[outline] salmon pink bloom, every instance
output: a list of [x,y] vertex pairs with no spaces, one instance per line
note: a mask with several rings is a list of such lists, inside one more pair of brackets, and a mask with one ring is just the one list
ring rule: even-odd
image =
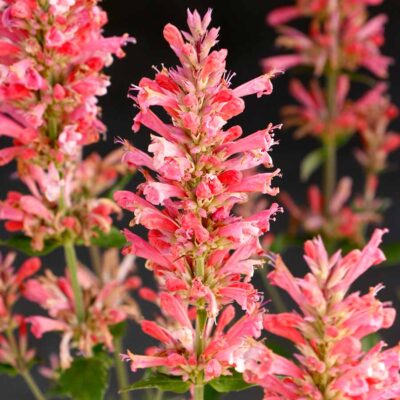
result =
[[[269,230],[269,222],[280,209],[276,204],[262,214],[246,219],[233,215],[231,211],[234,205],[245,201],[248,193],[258,192],[275,195],[280,191],[272,186],[272,179],[279,174],[279,170],[251,175],[243,173],[260,165],[273,166],[269,152],[275,143],[273,131],[281,127],[271,125],[246,137],[239,139],[242,134],[240,127],[223,128],[227,121],[237,113],[236,103],[243,110],[243,96],[270,94],[272,90],[271,80],[274,71],[232,89],[225,68],[226,50],[211,51],[217,37],[215,28],[208,29],[210,11],[201,20],[196,11],[193,15],[188,12],[188,23],[192,36],[188,36],[169,24],[164,28],[164,36],[182,63],[182,67],[158,70],[154,79],[143,78],[137,86],[132,86],[131,95],[140,110],[135,118],[134,131],[144,124],[161,136],[151,135],[152,141],[148,148],[150,156],[125,143],[124,162],[142,169],[146,182],[140,185],[137,195],[127,192],[116,192],[115,199],[119,205],[135,214],[134,222],[149,228],[148,243],[126,230],[126,237],[131,244],[124,251],[146,258],[148,267],[154,270],[162,289],[174,292],[194,306],[203,299],[210,313],[214,314],[214,304],[226,304],[235,300],[246,310],[252,310],[260,297],[249,283],[240,284],[242,272],[234,265],[228,267],[232,250],[241,252],[245,276],[250,277],[259,263],[256,256],[263,254],[257,239]],[[155,106],[163,107],[173,122],[169,125],[161,121],[151,110]],[[199,280],[194,271],[197,258],[203,258],[205,275]],[[195,281],[202,288],[195,295],[191,292]],[[153,206],[162,205],[162,212]]]
[[350,201],[352,193],[352,180],[348,177],[343,177],[337,184],[334,195],[329,202],[328,207],[329,215],[324,213],[325,200],[319,188],[314,185],[310,186],[307,191],[307,196],[308,204],[305,206],[299,206],[295,203],[290,195],[286,192],[281,194],[281,202],[290,213],[290,217],[293,223],[293,228],[298,228],[310,235],[321,234],[330,239],[335,240],[341,240],[346,239],[359,244],[364,242],[364,233],[367,226],[372,223],[376,223],[380,222],[381,218],[378,211],[382,206],[382,202],[376,200],[371,204],[367,205],[362,199],[356,198],[352,201]]
[[376,296],[382,286],[371,288],[368,294],[362,295],[358,292],[347,294],[351,286],[358,278],[370,268],[386,259],[379,247],[383,234],[387,231],[376,229],[368,244],[361,250],[354,250],[342,257],[341,251],[329,256],[320,238],[305,242],[305,259],[311,271],[303,278],[294,278],[279,256],[273,258],[274,269],[268,276],[271,283],[285,290],[298,306],[299,312],[279,314],[265,314],[264,319],[264,326],[267,331],[291,340],[296,346],[298,351],[297,358],[299,366],[285,359],[284,369],[279,357],[266,348],[256,347],[258,365],[254,366],[252,360],[248,357],[244,367],[244,375],[248,381],[259,384],[264,387],[265,399],[358,399],[377,399],[381,400],[397,398],[400,394],[400,350],[399,346],[383,350],[385,345],[382,341],[365,353],[362,349],[361,340],[368,335],[392,326],[395,318],[395,312],[390,303],[379,301]]
[[186,306],[181,301],[167,293],[161,293],[160,298],[160,306],[165,318],[158,318],[158,323],[146,320],[141,321],[141,327],[144,332],[161,343],[159,346],[150,348],[146,355],[136,355],[129,351],[121,356],[123,360],[129,362],[132,371],[144,368],[158,368],[170,375],[181,376],[183,380],[195,381],[199,372],[204,373],[205,383],[222,375],[230,375],[233,369],[240,369],[243,362],[243,354],[253,343],[252,338],[256,339],[260,336],[262,327],[262,314],[256,309],[253,314],[247,314],[230,326],[235,317],[234,307],[230,305],[220,314],[216,326],[211,318],[205,330],[206,334],[204,341],[204,349],[201,354],[196,355],[195,332],[191,322],[190,313]]
[[16,371],[32,362],[36,352],[28,347],[28,333],[25,319],[22,315],[16,314],[14,309],[23,292],[26,282],[40,269],[41,265],[40,259],[36,258],[29,258],[16,270],[13,265],[16,257],[16,253],[8,253],[5,257],[0,253],[0,363]]
[[[169,23],[164,29],[164,37],[178,57],[181,65],[174,68],[157,70],[154,79],[142,78],[138,85],[133,85],[130,94],[139,110],[134,120],[133,130],[137,132],[142,124],[153,132],[147,154],[125,143],[126,152],[123,161],[140,169],[145,179],[135,194],[125,191],[116,192],[114,198],[119,206],[134,213],[132,224],[141,224],[149,230],[147,241],[127,230],[124,235],[130,243],[124,250],[124,254],[133,254],[146,259],[146,267],[153,271],[160,289],[160,307],[167,320],[161,325],[145,320],[141,325],[145,332],[162,342],[162,346],[152,349],[144,356],[128,353],[122,357],[131,363],[132,371],[142,368],[160,368],[164,373],[180,376],[194,385],[201,379],[205,382],[222,375],[228,375],[243,362],[241,357],[250,342],[259,336],[260,308],[262,296],[250,282],[255,269],[263,265],[260,256],[265,255],[258,240],[269,230],[269,224],[282,209],[274,202],[270,208],[247,217],[240,216],[233,212],[234,205],[245,203],[255,192],[276,196],[280,189],[273,187],[272,179],[280,174],[279,170],[256,173],[256,167],[272,168],[273,164],[269,152],[276,143],[273,132],[281,127],[271,125],[243,138],[240,126],[227,127],[228,120],[244,111],[244,97],[255,93],[258,97],[272,93],[271,79],[278,72],[272,71],[232,89],[231,77],[226,70],[226,49],[212,50],[217,41],[218,29],[208,27],[212,16],[210,10],[201,18],[197,11],[189,12],[187,20],[190,33],[182,32]],[[226,325],[235,317],[231,303],[236,303],[246,314],[227,330]],[[172,122],[164,122],[152,111],[155,106],[163,108]],[[154,292],[148,297],[154,301]]]
[[131,255],[127,256],[120,262],[116,249],[111,249],[103,254],[100,277],[95,276],[90,270],[82,266],[78,274],[83,291],[87,313],[86,321],[78,322],[75,311],[74,299],[69,276],[56,277],[52,272],[46,271],[44,275],[36,278],[27,280],[23,288],[24,297],[40,306],[47,311],[49,316],[30,316],[25,319],[31,326],[32,335],[40,339],[46,332],[59,331],[62,335],[60,346],[60,360],[62,368],[67,368],[72,360],[70,353],[71,348],[77,348],[86,356],[90,356],[94,345],[101,343],[109,349],[113,350],[113,337],[110,331],[110,327],[129,318],[137,319],[140,314],[136,303],[130,295],[129,291],[138,289],[140,285],[140,279],[132,274],[134,259]]
[[[85,0],[18,1],[12,0],[2,5],[0,12],[0,56],[1,60],[0,87],[0,135],[12,140],[0,150],[0,166],[16,160],[18,175],[30,190],[29,194],[10,193],[6,200],[0,202],[0,219],[6,220],[6,229],[10,231],[21,231],[32,239],[33,248],[40,250],[46,239],[59,240],[66,230],[71,237],[83,240],[86,244],[100,231],[109,232],[112,222],[111,216],[119,210],[110,199],[98,199],[99,190],[92,196],[85,190],[88,184],[80,181],[84,174],[94,174],[99,165],[93,164],[93,158],[87,162],[82,161],[83,146],[97,141],[106,129],[99,119],[100,110],[97,97],[105,94],[110,80],[101,70],[112,62],[112,56],[123,57],[122,46],[134,40],[127,36],[104,38],[102,28],[107,21],[106,13],[98,6],[97,1]],[[108,176],[107,181],[112,182],[117,178]],[[102,185],[103,190],[110,187]],[[90,166],[94,172],[88,171]]]
[[[386,78],[388,68],[392,60],[379,52],[384,40],[383,29],[387,19],[385,15],[378,15],[368,21],[367,6],[380,4],[381,0],[371,2],[354,0],[349,1],[307,0],[296,0],[294,5],[281,7],[271,12],[267,17],[267,21],[270,25],[279,27],[280,35],[277,40],[277,44],[293,52],[292,54],[273,56],[262,61],[267,71],[272,68],[287,69],[299,65],[308,65],[314,67],[317,74],[321,75],[327,67],[351,70],[356,70],[361,67],[366,69],[380,78]],[[301,17],[306,17],[311,20],[309,30],[306,34],[285,24]],[[336,65],[328,65],[332,63]]]

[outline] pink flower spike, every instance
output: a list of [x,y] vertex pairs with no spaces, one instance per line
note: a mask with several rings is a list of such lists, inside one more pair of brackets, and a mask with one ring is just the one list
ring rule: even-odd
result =
[[[139,110],[134,120],[133,129],[136,133],[142,124],[152,131],[148,155],[140,154],[140,162],[133,161],[139,168],[145,179],[135,195],[120,191],[114,196],[120,206],[134,213],[134,222],[148,229],[148,243],[126,230],[126,238],[132,243],[125,251],[148,259],[146,266],[153,271],[159,285],[160,295],[146,288],[139,290],[142,297],[160,306],[162,314],[156,322],[144,321],[143,330],[161,343],[149,349],[146,356],[129,355],[124,358],[132,362],[132,368],[160,366],[166,374],[180,377],[194,386],[199,375],[206,381],[222,375],[229,375],[243,363],[242,354],[261,333],[262,323],[261,296],[251,283],[254,270],[263,263],[259,256],[264,253],[258,241],[269,229],[269,221],[279,208],[275,203],[270,209],[245,218],[236,213],[235,205],[246,201],[249,193],[278,194],[278,188],[271,188],[271,181],[280,171],[255,174],[255,167],[263,165],[268,168],[273,164],[269,153],[274,144],[273,129],[281,127],[270,124],[267,128],[241,139],[242,129],[238,126],[227,127],[230,119],[241,113],[245,108],[244,96],[257,93],[258,97],[272,92],[271,78],[277,73],[273,71],[235,88],[231,87],[230,76],[226,69],[227,49],[212,50],[218,41],[218,28],[209,28],[211,13],[210,9],[203,19],[197,11],[188,11],[188,31],[181,31],[170,23],[164,28],[164,37],[179,59],[180,65],[173,68],[162,67],[150,78],[142,78],[137,85],[132,85],[130,96]],[[233,302],[238,303],[246,315],[227,330],[228,326],[234,319]],[[200,349],[199,323],[203,314],[205,319],[201,334],[202,344]],[[166,118],[161,119],[154,113],[161,107]]]

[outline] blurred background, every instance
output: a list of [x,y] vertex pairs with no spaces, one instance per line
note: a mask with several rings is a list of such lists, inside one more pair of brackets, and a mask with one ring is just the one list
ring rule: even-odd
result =
[[[142,76],[154,76],[153,66],[174,66],[178,61],[161,35],[165,24],[170,22],[182,29],[186,29],[186,8],[196,8],[203,14],[209,7],[213,8],[213,25],[221,27],[219,47],[228,49],[228,70],[237,73],[232,82],[235,87],[261,74],[260,60],[265,57],[280,53],[274,44],[276,33],[264,23],[266,14],[278,6],[293,3],[288,0],[221,0],[217,1],[171,0],[104,0],[102,4],[109,16],[109,23],[106,27],[107,36],[129,33],[137,39],[137,45],[128,45],[126,58],[114,62],[107,72],[111,77],[112,84],[107,95],[100,100],[103,111],[103,120],[108,128],[108,135],[104,141],[89,148],[88,153],[95,150],[105,154],[118,146],[114,142],[115,137],[127,138],[142,149],[147,148],[149,134],[143,129],[134,135],[131,130],[132,119],[136,112],[127,96],[129,85],[138,82]],[[280,141],[272,153],[275,165],[283,171],[283,178],[275,182],[283,191],[287,191],[300,203],[305,203],[305,185],[299,180],[299,165],[304,156],[317,146],[313,138],[294,140],[291,131],[284,128],[276,134]],[[281,121],[279,111],[281,107],[295,102],[288,93],[290,72],[274,80],[275,89],[272,95],[258,99],[254,96],[246,98],[246,111],[233,120],[233,124],[240,124],[246,134],[266,127],[269,122],[276,124]],[[390,17],[386,29],[386,43],[382,52],[394,58],[396,62],[390,69],[390,91],[393,103],[400,107],[400,2],[396,0],[385,0],[382,6],[371,8],[371,15],[384,12]],[[390,229],[390,233],[384,237],[387,242],[400,242],[400,152],[392,155],[389,170],[381,177],[380,196],[391,200],[391,206],[387,211],[384,225]],[[400,309],[400,263],[396,266],[374,268],[359,280],[356,289],[364,291],[382,281],[387,288],[380,293],[380,298],[395,302],[396,309]],[[352,175],[355,183],[355,191],[362,189],[362,170],[353,155],[356,137],[340,150],[338,157],[338,176]],[[30,400],[31,396],[18,377],[12,381],[0,374],[0,400]],[[129,329],[126,346],[135,352],[141,353],[152,342],[133,324]],[[304,274],[305,266],[299,249],[293,249],[285,255],[285,260],[295,275]],[[10,188],[22,189],[12,178],[13,164],[0,169],[0,180],[2,188],[2,199]],[[40,356],[46,357],[58,348],[57,338],[47,334],[38,344]],[[64,270],[63,254],[57,251],[45,258],[43,267],[58,271]],[[391,346],[399,341],[400,322],[398,318],[394,327],[382,335]],[[283,232],[287,226],[287,215],[280,215],[272,225],[272,232]],[[138,267],[145,277],[145,283],[152,285],[151,274],[144,270],[143,263],[139,262]],[[138,174],[128,186],[133,189],[141,180]],[[318,183],[320,179],[319,173],[314,173],[309,181]],[[393,124],[392,129],[400,132],[400,118]],[[21,312],[32,311],[35,307],[25,304]],[[85,261],[86,253],[82,248],[81,259]],[[145,308],[149,317],[155,310]],[[119,227],[126,224],[126,219],[118,222]],[[243,393],[228,398],[243,398]],[[6,236],[5,232],[1,229],[1,237]],[[262,284],[257,282],[261,290]]]

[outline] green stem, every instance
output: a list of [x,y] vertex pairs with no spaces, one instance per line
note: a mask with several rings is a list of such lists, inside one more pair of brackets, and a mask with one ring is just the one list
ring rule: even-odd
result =
[[99,247],[93,245],[89,247],[89,251],[92,265],[95,272],[99,279],[102,281],[102,270],[101,253]]
[[[119,356],[122,352],[122,338],[116,338],[114,345],[114,362],[117,380],[119,389],[125,389],[129,384],[128,376],[125,364],[121,361]],[[129,392],[122,392],[119,397],[123,400],[129,400],[130,396]]]
[[65,257],[70,276],[72,289],[73,291],[75,303],[75,310],[77,317],[80,322],[84,321],[85,314],[84,310],[82,293],[78,278],[78,262],[73,241],[69,239],[64,242],[64,249]]
[[204,350],[204,331],[207,320],[207,315],[206,310],[202,309],[198,309],[197,311],[196,318],[196,339],[195,343],[196,347],[196,351],[197,357],[200,357]]
[[34,396],[36,400],[45,400],[45,396],[44,396],[36,383],[28,370],[25,370],[20,372],[21,375]]
[[[196,334],[195,341],[196,354],[198,359],[200,358],[204,350],[204,332],[207,321],[207,314],[205,309],[199,308],[198,307],[196,317],[196,325],[195,330]],[[194,389],[194,400],[204,400],[204,392],[203,373],[199,371]]]
[[202,384],[200,385],[195,385],[194,390],[194,400],[203,400],[204,398],[204,385]]
[[163,398],[163,391],[158,389],[157,389],[155,393],[155,398],[153,399],[158,400],[162,400]]
[[324,191],[324,211],[327,216],[329,213],[329,204],[335,190],[337,169],[337,153],[335,132],[332,131],[332,123],[336,115],[336,105],[337,75],[337,71],[331,67],[327,75],[327,96],[328,116],[328,120],[330,124],[329,129],[324,136],[323,143],[325,152],[324,177],[323,187]]
[[[196,334],[195,340],[195,344],[196,354],[198,359],[200,358],[204,350],[205,343],[204,338],[205,329],[207,322],[207,313],[205,309],[199,305],[197,307],[195,332]],[[204,400],[204,392],[203,373],[199,371],[194,389],[194,400]],[[196,276],[203,280],[204,280],[205,271],[204,258],[200,256],[196,261]]]
[[34,396],[36,400],[46,400],[44,396],[28,370],[20,353],[19,347],[13,334],[11,322],[10,322],[9,326],[6,332],[7,337],[9,341],[10,346],[16,358],[16,368],[19,373],[25,381]]

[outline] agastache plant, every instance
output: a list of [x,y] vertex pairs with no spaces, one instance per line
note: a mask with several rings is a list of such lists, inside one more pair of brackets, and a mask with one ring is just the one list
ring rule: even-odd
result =
[[109,232],[112,224],[111,215],[119,209],[109,198],[92,197],[85,189],[81,174],[91,165],[82,160],[83,146],[97,141],[105,128],[98,118],[97,96],[104,95],[110,79],[100,71],[112,62],[112,55],[124,56],[121,46],[132,40],[128,36],[105,38],[102,33],[102,27],[108,18],[95,1],[29,1],[19,0],[2,4],[1,17],[2,71],[0,85],[0,134],[12,138],[12,145],[1,150],[1,165],[16,159],[18,176],[31,193],[9,192],[6,199],[0,203],[0,218],[6,221],[6,230],[13,232],[21,231],[32,240],[31,245],[34,250],[43,250],[46,239],[64,245],[74,293],[75,309],[80,321],[84,318],[83,301],[77,278],[77,263],[74,245],[80,241],[90,245],[90,239],[98,235],[99,231]]
[[[28,253],[45,254],[63,245],[68,271],[64,277],[57,277],[50,272],[31,280],[23,287],[18,287],[28,299],[38,303],[49,312],[50,318],[43,316],[32,316],[19,322],[26,338],[26,323],[30,324],[33,334],[39,338],[48,331],[61,331],[61,369],[67,369],[73,361],[71,348],[77,348],[80,355],[91,357],[95,347],[113,350],[112,326],[140,315],[136,304],[129,296],[129,291],[139,286],[140,280],[131,277],[125,261],[120,266],[126,273],[115,271],[103,279],[109,267],[102,271],[102,257],[94,242],[101,234],[105,235],[105,247],[113,247],[107,234],[112,234],[113,216],[121,211],[113,200],[103,194],[116,183],[120,173],[127,174],[128,170],[118,162],[121,156],[121,149],[103,158],[94,153],[83,159],[84,147],[98,141],[106,129],[99,117],[98,97],[106,94],[110,80],[101,70],[111,64],[114,56],[124,57],[122,47],[135,40],[126,34],[119,37],[103,37],[103,27],[107,21],[107,15],[99,6],[97,0],[10,0],[0,2],[0,136],[4,143],[0,151],[0,166],[16,161],[16,177],[27,186],[27,192],[10,191],[0,203],[0,219],[5,221],[5,228],[11,234],[20,234],[0,243],[20,248]],[[10,359],[6,364],[24,377],[37,399],[45,398],[28,374],[33,353],[27,353],[24,365],[20,364],[24,354],[22,349],[16,363]],[[90,245],[96,277],[79,265],[75,245]],[[113,261],[114,270],[120,267],[119,261]],[[10,341],[11,351],[16,352],[16,346]],[[131,268],[134,260],[129,256]],[[105,260],[111,261],[106,253]],[[3,308],[12,307],[5,303]]]
[[297,348],[296,358],[297,363],[284,359],[259,343],[251,349],[245,358],[244,373],[245,379],[264,387],[264,400],[292,399],[329,400],[386,400],[400,398],[400,346],[387,349],[385,343],[381,341],[367,351],[363,350],[362,339],[371,334],[393,325],[396,313],[390,302],[382,302],[376,298],[383,285],[370,288],[369,292],[363,295],[358,292],[348,294],[351,286],[358,278],[370,268],[384,261],[385,257],[379,247],[385,230],[376,229],[368,244],[361,250],[353,250],[343,257],[339,251],[329,257],[321,237],[306,242],[304,247],[305,253],[304,257],[310,271],[303,279],[295,278],[283,262],[280,256],[272,256],[272,263],[275,269],[268,275],[271,283],[286,291],[296,303],[299,311],[264,315],[264,326],[266,331],[290,340]]
[[[383,83],[376,83],[375,79],[387,79],[388,69],[393,60],[382,54],[380,49],[384,42],[384,27],[387,17],[383,14],[368,18],[368,6],[377,5],[383,1],[312,0],[308,1],[298,0],[292,5],[281,7],[269,13],[267,22],[278,29],[279,35],[276,43],[290,52],[288,54],[275,56],[263,60],[264,67],[268,70],[272,67],[286,70],[299,66],[310,68],[315,76],[307,87],[294,78],[291,82],[290,91],[299,104],[285,107],[283,111],[285,126],[293,126],[297,137],[311,135],[319,141],[320,147],[305,157],[302,166],[302,177],[304,181],[323,163],[323,173],[321,187],[313,185],[308,190],[309,204],[304,208],[296,205],[288,194],[283,194],[282,202],[290,212],[294,223],[308,234],[320,233],[332,241],[346,240],[355,243],[363,243],[368,226],[381,221],[385,203],[377,197],[379,176],[385,169],[389,154],[400,147],[400,135],[388,129],[389,124],[397,115],[397,110],[387,95],[387,86]],[[360,137],[361,148],[356,151],[356,156],[365,171],[364,193],[352,197],[352,182],[350,178],[337,179],[337,149],[355,133]],[[353,79],[374,86],[357,100],[350,100],[350,91]],[[304,17],[308,22],[308,32],[303,32],[289,25],[292,21]]]
[[[281,209],[275,203],[269,208],[244,218],[231,212],[235,205],[246,202],[248,194],[262,193],[274,196],[279,190],[272,186],[272,179],[279,174],[279,170],[245,175],[246,171],[261,165],[272,168],[272,161],[269,152],[276,142],[272,133],[279,127],[269,124],[266,128],[242,138],[242,129],[238,126],[226,127],[228,120],[244,111],[243,97],[254,94],[258,97],[272,93],[271,79],[277,72],[271,71],[235,88],[230,87],[232,75],[226,72],[226,49],[211,50],[216,45],[219,29],[208,27],[211,21],[210,9],[202,19],[197,11],[189,12],[187,20],[189,32],[182,32],[170,23],[164,27],[164,37],[179,59],[180,65],[175,68],[162,67],[156,74],[154,79],[144,78],[136,85],[132,86],[131,96],[139,110],[134,120],[133,130],[137,132],[142,124],[153,132],[148,154],[126,143],[125,162],[141,170],[145,179],[136,194],[126,191],[117,192],[114,197],[120,206],[134,213],[133,224],[141,224],[149,230],[147,241],[127,229],[124,233],[130,243],[123,252],[147,259],[146,265],[154,274],[160,289],[159,297],[161,309],[169,321],[163,326],[151,321],[142,321],[143,330],[161,342],[161,346],[152,349],[148,355],[141,356],[130,352],[122,357],[130,362],[133,372],[139,368],[157,367],[166,375],[179,376],[191,391],[195,400],[204,399],[204,384],[223,375],[229,376],[240,363],[244,348],[260,336],[262,326],[261,295],[251,283],[254,269],[261,264],[259,257],[263,252],[258,239],[269,229],[270,220]],[[225,329],[235,315],[231,302],[237,304],[246,314],[231,327]],[[172,123],[163,122],[151,109],[159,105],[168,115]]]

